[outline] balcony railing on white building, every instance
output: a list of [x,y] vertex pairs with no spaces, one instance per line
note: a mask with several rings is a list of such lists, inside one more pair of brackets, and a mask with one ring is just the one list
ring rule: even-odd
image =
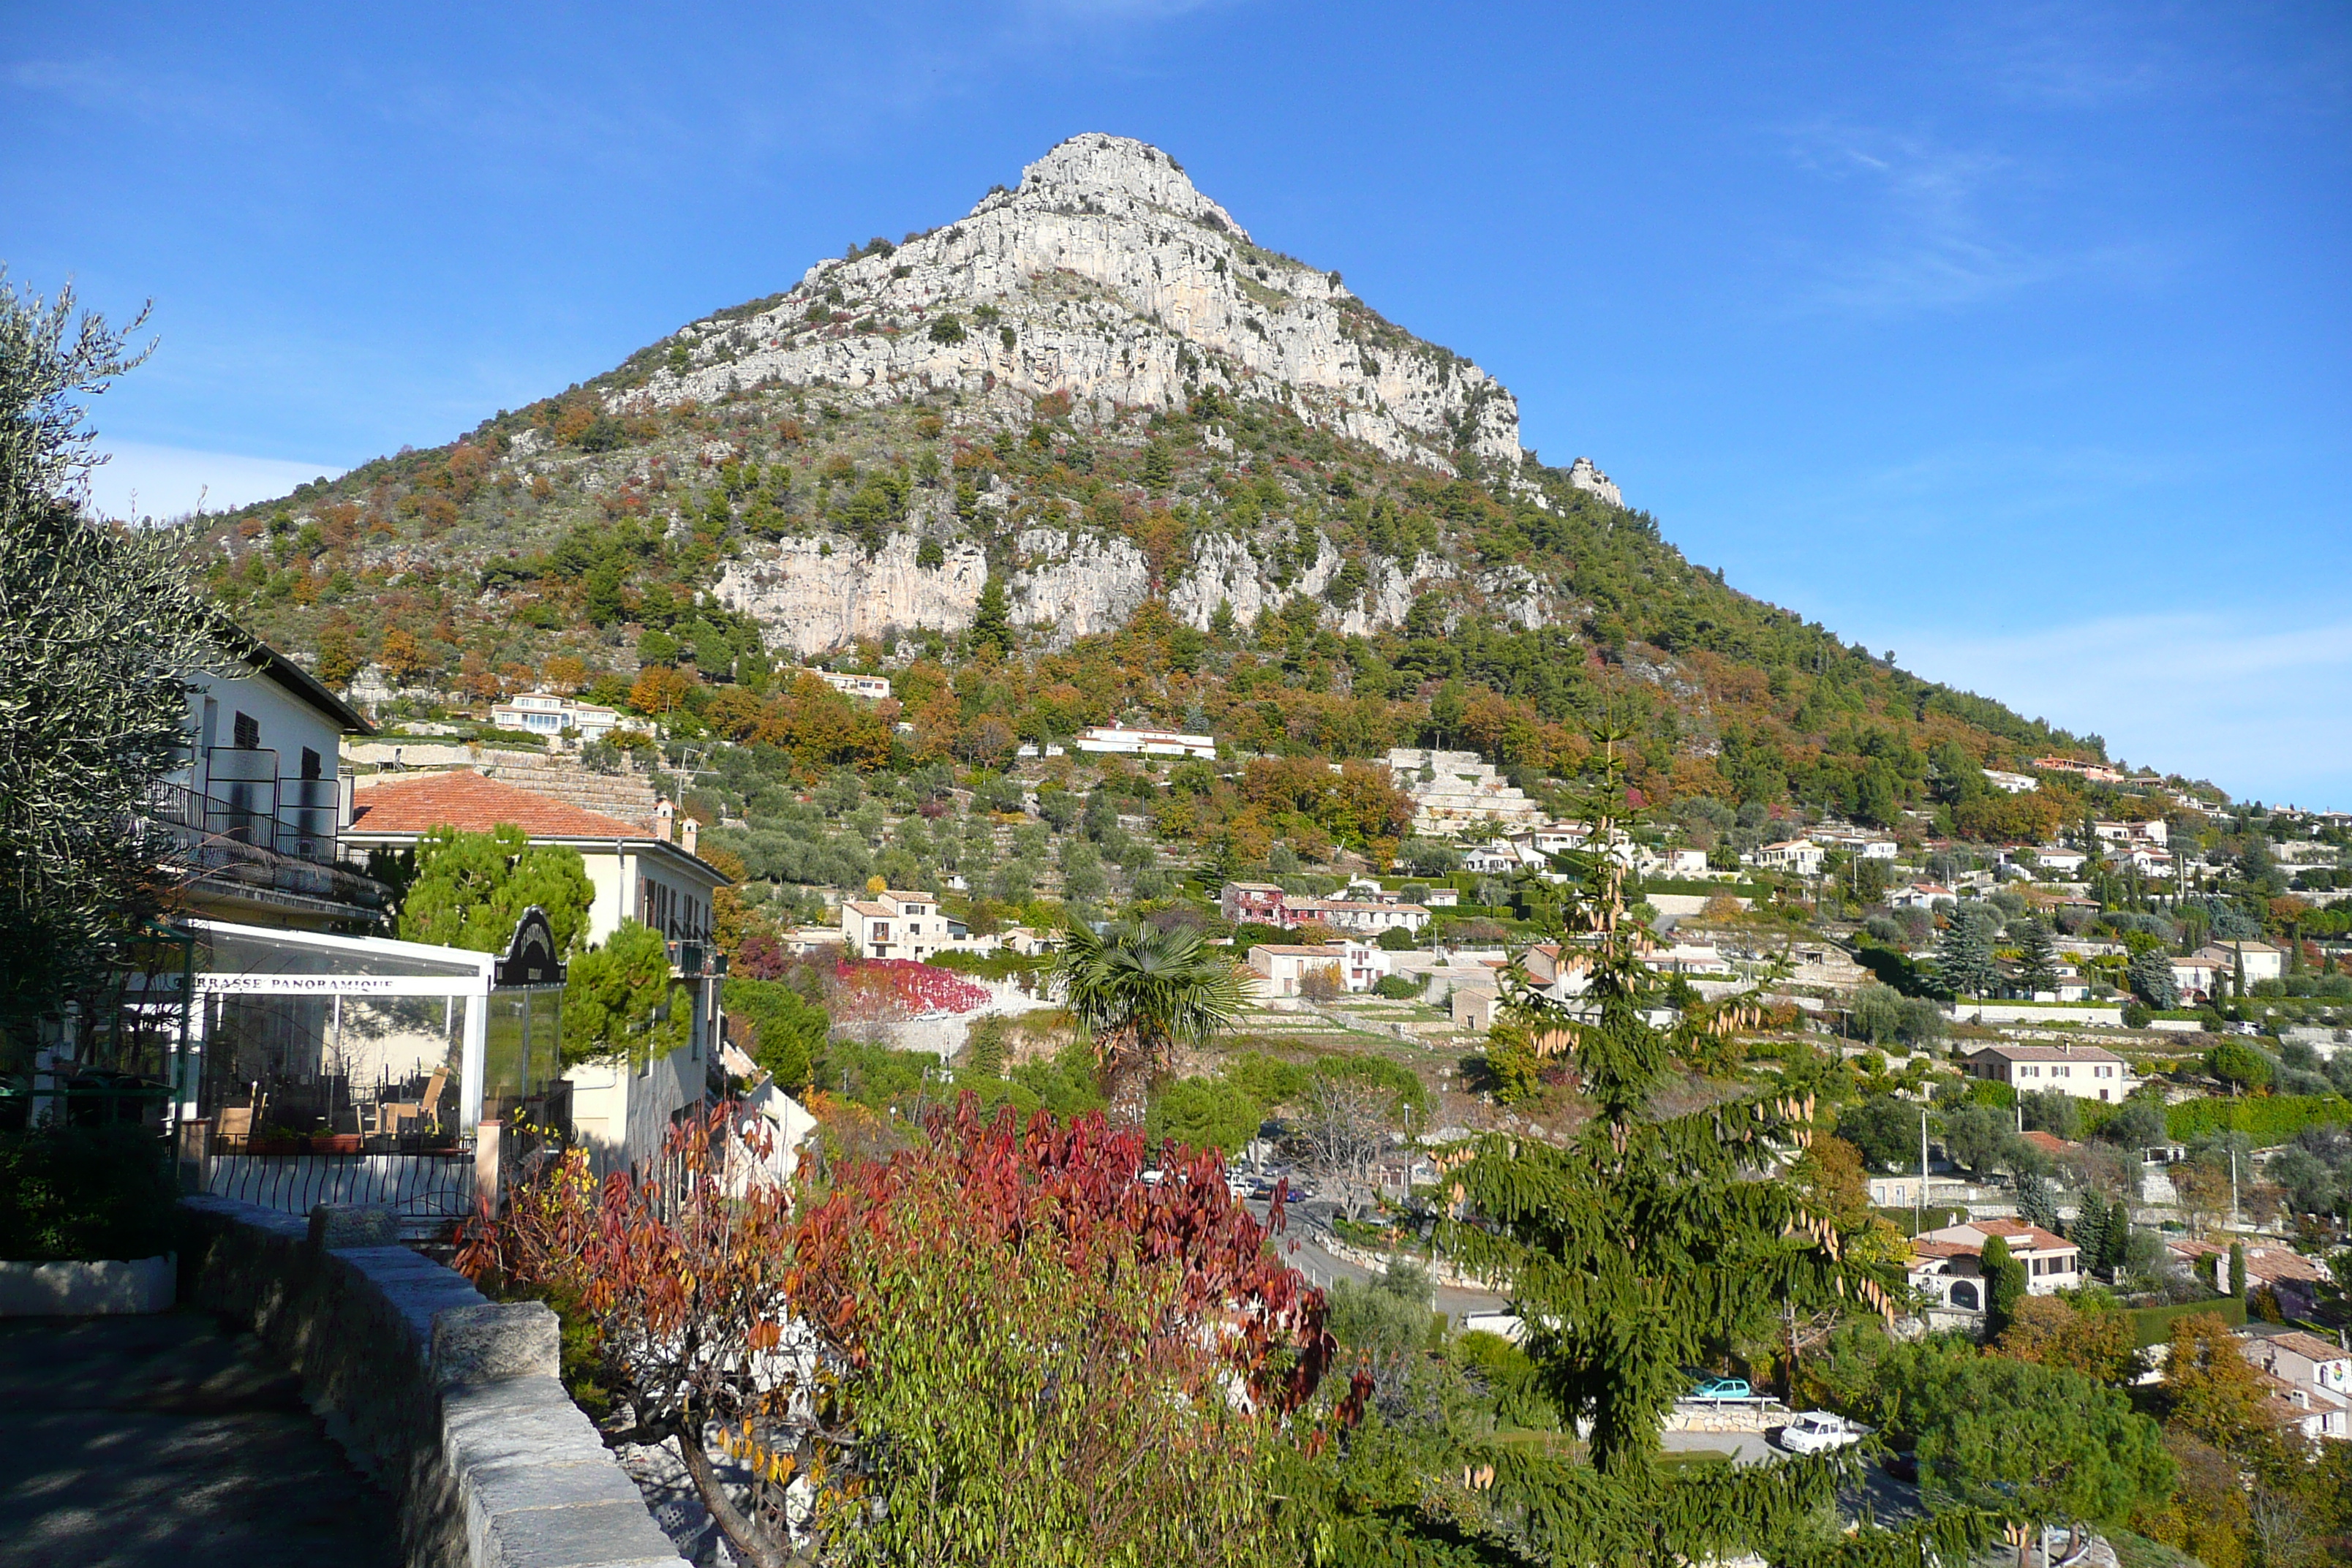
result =
[[276,752],[216,748],[205,758],[205,788],[176,782],[157,783],[148,790],[144,826],[162,839],[157,852],[187,888],[283,895],[345,906],[375,917],[385,913],[392,901],[389,889],[341,861],[339,783],[330,779],[282,779],[276,774]]

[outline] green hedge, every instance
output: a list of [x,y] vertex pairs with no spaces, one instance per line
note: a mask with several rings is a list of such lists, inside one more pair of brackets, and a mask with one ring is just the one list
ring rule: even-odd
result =
[[2232,1329],[2243,1327],[2248,1317],[2243,1300],[2219,1296],[2211,1300],[2182,1303],[2166,1307],[2128,1310],[2137,1347],[2145,1349],[2168,1341],[2175,1322],[2182,1317],[2209,1313],[2221,1317]]
[[2167,1110],[2168,1131],[2172,1139],[2184,1143],[2223,1130],[2247,1133],[2258,1147],[2285,1142],[2310,1125],[2352,1123],[2352,1101],[2337,1094],[2319,1096],[2263,1096],[2232,1099],[2207,1098],[2173,1104]]
[[1718,893],[1761,901],[1770,899],[1770,889],[1755,884],[1736,882],[1718,882],[1706,879],[1657,878],[1639,880],[1638,886],[1643,893],[1658,893],[1712,896]]
[[1967,1222],[1970,1212],[1964,1206],[1931,1205],[1924,1211],[1924,1225],[1920,1214],[1910,1207],[1874,1207],[1873,1212],[1890,1222],[1905,1237],[1909,1238],[1924,1231],[1931,1231]]
[[141,1127],[65,1128],[0,1138],[0,1259],[31,1261],[128,1259],[152,1257],[172,1250],[178,1194],[158,1138]]

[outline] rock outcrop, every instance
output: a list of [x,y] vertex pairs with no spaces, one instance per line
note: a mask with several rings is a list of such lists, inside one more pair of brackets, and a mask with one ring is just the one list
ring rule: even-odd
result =
[[891,399],[905,383],[982,395],[1000,387],[1026,398],[1055,392],[1144,408],[1177,406],[1201,387],[1285,404],[1310,422],[1364,441],[1388,455],[1448,469],[1459,447],[1507,466],[1521,461],[1517,400],[1479,366],[1404,332],[1369,310],[1332,275],[1258,247],[1224,210],[1198,191],[1171,155],[1132,139],[1088,133],[1065,142],[1026,170],[1017,191],[991,193],[964,218],[887,252],[819,263],[780,301],[756,314],[695,322],[675,336],[684,360],[615,402],[670,405],[772,382]]
[[[1526,493],[1516,400],[1479,367],[1384,321],[1329,274],[1263,248],[1165,153],[1131,139],[1089,133],[1065,142],[1026,170],[1018,190],[991,192],[964,218],[899,245],[817,264],[785,295],[681,328],[649,372],[607,401],[613,414],[721,401],[737,392],[819,393],[827,407],[895,405],[918,397],[950,408],[950,433],[974,442],[1028,429],[1034,402],[1054,393],[1070,397],[1064,439],[1106,437],[1141,443],[1151,410],[1191,406],[1202,393],[1279,404],[1307,422],[1450,476],[1466,450]],[[1539,626],[1559,607],[1548,584],[1521,568],[1491,569],[1470,579],[1439,554],[1346,560],[1326,537],[1309,563],[1276,521],[1202,531],[1164,581],[1129,539],[1081,527],[1076,503],[1024,521],[1002,570],[1014,617],[1055,645],[1116,628],[1156,594],[1178,619],[1206,630],[1224,606],[1242,626],[1301,596],[1317,600],[1323,623],[1347,636],[1397,627],[1420,595],[1447,584],[1446,624],[1477,604],[1520,626]],[[716,596],[761,623],[772,648],[805,658],[857,639],[971,626],[991,564],[935,489],[878,549],[824,531],[751,547],[726,565]],[[1617,486],[1580,457],[1568,482],[1621,505]],[[1001,521],[1015,497],[986,476],[970,503]],[[1201,446],[1249,466],[1224,428],[1203,426]],[[698,455],[704,468],[728,461],[735,449],[719,439]],[[539,462],[535,437],[516,458]],[[940,551],[923,565],[925,536]]]

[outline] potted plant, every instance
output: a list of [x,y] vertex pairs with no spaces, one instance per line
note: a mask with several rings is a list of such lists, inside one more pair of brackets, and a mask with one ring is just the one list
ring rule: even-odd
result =
[[304,1152],[307,1146],[307,1135],[289,1128],[276,1124],[267,1124],[256,1130],[247,1142],[247,1152],[259,1155],[289,1155]]
[[314,1153],[330,1154],[354,1154],[362,1152],[363,1141],[360,1133],[339,1133],[327,1132],[312,1134],[308,1141],[310,1151]]

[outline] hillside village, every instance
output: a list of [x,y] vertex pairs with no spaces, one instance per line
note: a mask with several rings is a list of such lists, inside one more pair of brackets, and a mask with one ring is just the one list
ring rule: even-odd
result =
[[[910,1479],[804,1384],[780,1394],[779,1344],[842,1384],[928,1364],[877,1292],[992,1278],[1003,1319],[964,1306],[1006,1386],[1092,1333],[1054,1316],[1076,1300],[1185,1368],[1104,1451],[1275,1454],[1348,1550],[1428,1563],[1622,1560],[1638,1538],[1676,1561],[1756,1544],[1711,1514],[1669,1545],[1643,1535],[1679,1477],[1786,1475],[1815,1531],[1956,1563],[2032,1528],[2045,1561],[2272,1563],[2287,1526],[2322,1539],[2352,1440],[2352,816],[2242,801],[1896,667],[1688,563],[1589,458],[1544,464],[1491,375],[1384,320],[1330,273],[1261,247],[1161,150],[1092,134],[1066,142],[956,222],[820,261],[786,290],[697,321],[595,379],[466,435],[152,538],[152,599],[186,602],[141,675],[93,678],[84,713],[147,701],[152,760],[81,841],[120,837],[143,858],[41,947],[50,979],[15,1030],[14,1133],[131,1124],[168,1154],[169,1204],[208,1302],[245,1312],[239,1270],[343,1268],[300,1311],[408,1289],[430,1258],[429,1401],[473,1398],[465,1322],[530,1322],[531,1356],[629,1550],[712,1563],[905,1524],[916,1507],[818,1516]],[[2098,1447],[2026,1474],[1955,1436],[1983,1410],[2033,1429],[2058,1407],[2095,1412],[2049,1441]],[[1591,1537],[1540,1537],[1549,1488],[1591,1486],[1612,1511]],[[1100,1285],[1171,1258],[1185,1259],[1181,1309]],[[1119,1267],[990,1251],[1059,1226]],[[901,1430],[971,1394],[908,1373]],[[660,1361],[693,1323],[741,1337],[691,1365]],[[101,563],[115,536],[60,506],[54,525]],[[1159,1478],[1191,1508],[1225,1481]]]

